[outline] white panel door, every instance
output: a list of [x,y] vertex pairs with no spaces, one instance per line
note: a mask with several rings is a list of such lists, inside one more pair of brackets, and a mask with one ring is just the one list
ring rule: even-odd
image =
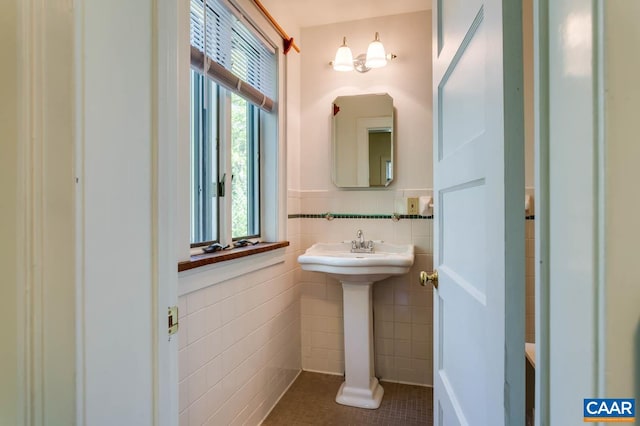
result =
[[439,285],[434,294],[434,416],[436,425],[467,425],[491,426],[524,424],[524,172],[523,133],[521,3],[516,0],[439,0],[434,2],[433,65],[434,123],[434,185],[436,205],[434,228],[434,263],[439,273]]

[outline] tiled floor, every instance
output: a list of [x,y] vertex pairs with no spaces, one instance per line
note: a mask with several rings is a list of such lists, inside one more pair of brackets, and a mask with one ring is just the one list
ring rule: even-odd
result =
[[432,399],[432,388],[399,384],[386,382],[381,383],[384,389],[384,396],[381,406],[376,410],[361,409],[337,404],[334,399],[343,380],[341,376],[326,375],[316,373],[302,372],[294,383],[262,424],[266,426],[323,425],[381,425],[400,426],[419,425],[424,426],[433,424]]

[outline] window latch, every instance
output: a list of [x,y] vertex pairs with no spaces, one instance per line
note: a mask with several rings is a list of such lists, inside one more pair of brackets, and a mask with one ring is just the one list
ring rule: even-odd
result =
[[225,173],[220,181],[220,182],[217,183],[217,193],[219,197],[224,197],[225,195],[225,189],[226,173]]

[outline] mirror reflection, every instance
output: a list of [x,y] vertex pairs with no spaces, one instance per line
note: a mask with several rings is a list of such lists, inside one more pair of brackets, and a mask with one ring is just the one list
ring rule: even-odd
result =
[[332,128],[333,134],[333,181],[336,186],[345,188],[380,187],[386,187],[393,181],[394,173],[393,157],[394,149],[393,110],[393,99],[387,94],[367,94],[369,95],[343,96],[336,98],[333,104]]

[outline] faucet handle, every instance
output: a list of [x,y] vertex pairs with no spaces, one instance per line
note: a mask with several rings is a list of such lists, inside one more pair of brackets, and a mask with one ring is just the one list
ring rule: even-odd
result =
[[367,249],[373,249],[374,244],[373,240],[369,240],[367,243]]

